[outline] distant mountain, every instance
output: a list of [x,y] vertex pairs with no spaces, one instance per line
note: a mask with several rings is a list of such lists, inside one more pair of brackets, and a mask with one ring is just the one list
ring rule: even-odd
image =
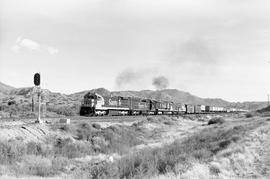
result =
[[269,113],[270,111],[270,106],[267,106],[267,107],[257,110],[257,112],[261,113],[265,113],[265,112]]
[[203,99],[186,92],[181,91],[174,89],[166,89],[164,90],[153,91],[151,90],[133,91],[113,91],[112,93],[113,95],[122,96],[126,96],[124,97],[130,96],[144,98],[159,100],[174,101],[172,102],[181,103],[197,103],[195,104],[203,103]]
[[15,88],[5,84],[1,82],[0,83],[0,93],[6,94],[10,92],[11,90],[15,89]]
[[[234,103],[226,101],[222,99],[216,98],[201,98],[186,92],[175,89],[167,89],[154,91],[152,90],[130,91],[110,91],[104,88],[98,88],[90,90],[83,91],[67,95],[65,94],[52,92],[48,90],[43,90],[42,95],[42,101],[47,107],[47,111],[59,114],[65,114],[70,112],[68,111],[72,111],[72,114],[76,114],[79,109],[84,96],[88,92],[95,92],[103,96],[110,96],[137,97],[150,99],[172,101],[176,103],[193,104],[201,104],[214,106],[231,107],[251,110],[255,110],[260,109],[266,106],[266,102],[254,102]],[[32,98],[34,94],[34,98],[35,104],[37,100],[37,96],[33,91],[34,87],[20,88],[15,88],[7,85],[0,82],[0,105],[8,106],[8,101],[16,101],[17,106],[20,106],[18,110],[20,113],[20,109],[24,109],[26,111],[31,109]]]

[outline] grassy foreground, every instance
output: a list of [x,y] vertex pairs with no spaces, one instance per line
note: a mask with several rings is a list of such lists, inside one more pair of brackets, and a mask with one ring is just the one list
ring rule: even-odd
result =
[[[222,126],[217,126],[205,129],[199,133],[193,135],[183,140],[177,140],[173,143],[159,148],[141,150],[135,154],[129,155],[122,158],[118,161],[116,163],[104,165],[98,165],[88,171],[89,173],[89,177],[100,178],[148,178],[152,176],[157,176],[163,174],[170,173],[181,174],[187,171],[191,167],[193,163],[201,163],[210,162],[215,154],[227,148],[230,144],[238,142],[247,132],[263,124],[261,123],[248,123],[244,125],[237,125],[228,127]],[[218,172],[213,168],[211,172]]]
[[[177,140],[171,144],[163,146],[159,148],[148,148],[140,150],[136,152],[129,152],[129,149],[144,142],[139,137],[148,135],[147,131],[143,131],[139,126],[113,126],[103,129],[96,125],[80,124],[76,126],[66,127],[55,126],[56,130],[60,130],[75,137],[71,138],[55,138],[51,137],[44,143],[30,142],[26,144],[19,139],[11,141],[0,142],[0,157],[1,173],[5,172],[11,175],[20,176],[37,176],[46,177],[61,176],[67,178],[147,178],[168,173],[182,174],[191,168],[193,163],[205,163],[210,162],[217,153],[225,149],[233,143],[237,143],[246,133],[262,124],[262,122],[250,122],[235,124],[229,124],[226,122],[222,124],[217,124],[207,127],[201,131],[181,140]],[[121,156],[119,160],[98,162],[78,162],[77,158],[81,159],[100,154],[105,154],[109,155],[117,153]],[[219,172],[213,168],[210,172]]]

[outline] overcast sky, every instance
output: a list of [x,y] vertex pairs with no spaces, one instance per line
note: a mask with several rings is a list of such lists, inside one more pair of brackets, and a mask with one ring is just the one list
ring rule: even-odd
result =
[[36,71],[41,73],[43,87],[57,92],[70,93],[101,87],[111,90],[128,90],[155,89],[152,83],[153,78],[162,76],[168,79],[168,88],[174,88],[188,92],[201,97],[216,97],[231,101],[266,100],[270,89],[270,0],[265,0],[107,0],[0,0],[0,81],[16,87],[33,86],[33,75]]

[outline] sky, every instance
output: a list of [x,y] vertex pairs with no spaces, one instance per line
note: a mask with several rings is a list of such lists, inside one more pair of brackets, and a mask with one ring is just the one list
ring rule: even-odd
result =
[[[41,86],[54,92],[71,93],[101,87],[111,90],[135,90],[167,88],[175,88],[201,97],[214,98],[220,98],[230,101],[265,101],[270,90],[270,0],[140,0],[0,0],[0,82],[16,87],[33,86],[33,75],[37,72],[41,73]],[[157,87],[157,79],[163,80],[164,83]]]

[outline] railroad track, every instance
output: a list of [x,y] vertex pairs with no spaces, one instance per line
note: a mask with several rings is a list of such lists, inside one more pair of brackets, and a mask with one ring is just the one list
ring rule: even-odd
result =
[[[197,114],[187,114],[169,115],[165,115],[167,114],[161,115],[140,115],[130,116],[126,115],[120,116],[93,116],[87,117],[83,116],[65,117],[63,117],[47,118],[41,120],[46,121],[53,123],[56,122],[58,122],[60,118],[69,118],[73,121],[80,121],[99,122],[131,122],[138,121],[144,119],[148,117],[163,116],[176,116],[174,117],[180,116],[184,117],[188,116],[207,115],[212,115],[223,114],[221,113],[199,113]],[[0,124],[0,128],[1,128],[9,126],[18,126],[36,124],[34,123],[36,119],[37,118],[22,118],[18,119],[2,118]],[[13,124],[9,124],[13,122],[15,123]],[[227,114],[229,113],[224,113]]]

